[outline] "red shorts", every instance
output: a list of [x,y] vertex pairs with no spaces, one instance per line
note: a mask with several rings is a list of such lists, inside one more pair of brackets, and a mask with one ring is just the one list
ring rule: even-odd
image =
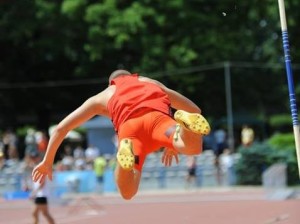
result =
[[125,138],[131,139],[133,143],[133,148],[135,156],[137,156],[137,160],[135,165],[135,169],[141,171],[147,154],[151,153],[160,149],[163,147],[169,148],[173,148],[173,137],[176,127],[176,122],[173,118],[168,115],[161,112],[155,111],[151,111],[147,113],[130,119],[123,123],[120,127],[118,133],[118,137],[119,141]]

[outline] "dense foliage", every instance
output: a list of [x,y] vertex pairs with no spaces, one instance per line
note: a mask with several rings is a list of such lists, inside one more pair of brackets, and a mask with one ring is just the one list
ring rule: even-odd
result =
[[298,166],[296,156],[296,149],[292,146],[294,140],[290,139],[288,146],[284,147],[281,143],[279,147],[279,145],[275,143],[277,138],[282,138],[278,135],[273,137],[271,142],[267,143],[259,144],[255,144],[248,148],[240,147],[238,151],[241,156],[236,165],[237,179],[237,184],[244,185],[262,185],[262,173],[272,165],[276,163],[283,163],[287,165],[287,185],[299,185],[299,177]]
[[[55,121],[81,104],[83,100],[105,87],[108,74],[116,68],[124,68],[146,75],[155,77],[190,97],[197,102],[213,120],[226,115],[226,109],[224,92],[223,61],[239,62],[231,64],[232,80],[233,108],[235,113],[248,113],[264,119],[271,114],[289,111],[284,71],[271,63],[283,64],[280,26],[277,1],[190,0],[152,1],[148,0],[132,1],[102,0],[98,1],[90,0],[35,0],[9,1],[0,1],[0,76],[1,126],[5,126],[26,123],[36,123],[40,126],[46,126]],[[300,17],[298,10],[300,4],[299,0],[291,0],[286,3],[292,56],[295,63],[299,61],[300,53],[299,25]],[[262,69],[261,64],[271,65]],[[240,61],[252,62],[245,64]]]

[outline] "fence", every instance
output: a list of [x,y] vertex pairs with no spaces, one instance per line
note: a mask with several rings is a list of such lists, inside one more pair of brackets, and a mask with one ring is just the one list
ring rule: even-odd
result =
[[[140,190],[169,189],[181,189],[187,186],[185,181],[188,173],[187,168],[187,157],[179,154],[179,164],[174,164],[170,167],[165,167],[161,162],[162,153],[153,153],[155,154],[150,154],[145,162],[142,175]],[[233,166],[229,167],[224,163],[221,163],[220,167],[216,167],[215,162],[215,156],[212,150],[205,150],[202,154],[196,157],[196,178],[192,187],[196,188],[206,186],[226,186],[235,184],[234,179],[235,174]],[[55,172],[53,181],[51,184],[52,197],[59,197],[65,193],[79,193],[94,192],[97,184],[93,170],[87,170],[85,171],[65,171]],[[28,197],[28,193],[23,191],[22,186],[25,180],[31,179],[30,172],[21,172],[20,165],[17,163],[1,171],[0,176],[0,193],[7,199],[21,198]],[[115,192],[116,188],[114,178],[113,170],[107,169],[104,175],[103,192]],[[237,155],[233,155],[232,159],[237,160],[238,156]]]

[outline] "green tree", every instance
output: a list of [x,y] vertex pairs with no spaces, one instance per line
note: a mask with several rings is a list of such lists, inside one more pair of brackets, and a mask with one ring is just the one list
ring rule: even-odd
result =
[[[219,117],[226,114],[223,69],[222,64],[218,64],[214,67],[201,68],[202,65],[213,64],[225,61],[245,61],[265,63],[283,63],[283,57],[280,32],[278,6],[276,1],[238,1],[226,0],[222,1],[196,0],[151,1],[147,0],[135,1],[104,0],[100,1],[86,0],[64,0],[60,1],[40,0],[11,1],[0,2],[0,30],[1,34],[0,39],[0,81],[4,84],[0,87],[1,115],[12,119],[6,119],[7,124],[13,122],[18,114],[39,115],[41,122],[50,118],[52,114],[64,114],[75,108],[85,99],[107,85],[106,78],[111,71],[117,68],[124,68],[157,78],[192,98],[212,117]],[[255,69],[239,64],[232,64],[232,83],[234,112],[246,111],[257,116],[267,117],[269,113],[284,112],[288,109],[286,82],[281,69]],[[299,31],[297,22],[299,21],[299,1],[292,0],[286,3],[291,44],[291,53],[295,58],[299,57]],[[91,82],[84,85],[77,85],[72,81],[93,78],[102,79],[97,83]],[[54,88],[52,83],[46,83],[50,81],[67,80]],[[297,76],[294,83],[299,83]],[[37,86],[42,83],[42,87]]]

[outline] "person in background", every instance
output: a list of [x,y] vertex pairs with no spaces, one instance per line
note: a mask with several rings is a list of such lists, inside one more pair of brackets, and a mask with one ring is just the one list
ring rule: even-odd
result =
[[32,154],[38,153],[39,151],[38,152],[38,147],[35,135],[36,131],[34,129],[30,128],[27,131],[25,138],[25,157],[30,156]]
[[0,150],[0,170],[1,172],[3,168],[4,170],[5,165],[5,161],[4,154],[1,148]]
[[84,170],[86,169],[86,165],[85,152],[82,146],[81,145],[77,145],[73,152],[74,162],[74,169],[77,170]]
[[[44,216],[48,223],[49,224],[55,224],[55,223],[54,219],[50,213],[48,205],[48,201],[49,189],[47,180],[41,183],[39,182],[34,182],[32,186],[32,189],[30,197],[33,200],[34,206],[32,214],[33,216],[33,222],[34,224],[38,224],[40,223],[39,218],[40,213]],[[32,157],[32,160],[35,160],[36,164],[40,160],[39,158],[41,157],[37,156],[36,157]]]
[[195,185],[196,179],[196,157],[194,156],[187,156],[187,169],[188,173],[186,179],[186,188],[190,188],[194,183]]
[[220,164],[224,173],[226,174],[225,184],[230,185],[234,185],[236,181],[235,172],[234,162],[234,158],[232,154],[232,150],[226,148],[223,153],[220,157]]
[[254,130],[250,127],[247,125],[243,125],[241,132],[241,140],[242,144],[244,147],[248,147],[252,145],[254,140],[255,135],[254,134]]
[[74,160],[73,153],[71,145],[68,145],[68,144],[64,146],[64,151],[62,157],[61,163],[63,167],[63,170],[67,171],[68,170],[73,170],[74,166]]
[[224,149],[227,148],[227,134],[225,130],[223,128],[219,127],[215,130],[214,135],[215,140],[216,144],[216,147],[215,154],[217,157],[222,154]]
[[73,156],[75,160],[80,159],[84,159],[85,157],[85,153],[83,147],[81,145],[77,145],[74,150],[73,152]]
[[90,170],[92,170],[94,161],[100,154],[100,149],[93,145],[89,145],[85,151],[86,168]]
[[98,192],[101,193],[103,192],[103,188],[104,174],[107,164],[107,162],[105,158],[100,154],[94,161],[94,166],[93,164],[95,174],[97,179],[98,188]]
[[222,171],[220,165],[220,155],[222,155],[223,151],[228,147],[227,144],[227,134],[225,130],[220,126],[219,126],[214,133],[215,143],[216,141],[215,159],[216,177],[216,178],[218,185],[221,185],[222,183]]
[[10,159],[9,156],[10,153],[9,152],[11,148],[17,148],[18,143],[18,139],[14,131],[10,128],[3,133],[2,139],[3,147],[4,158],[5,160],[9,160]]

